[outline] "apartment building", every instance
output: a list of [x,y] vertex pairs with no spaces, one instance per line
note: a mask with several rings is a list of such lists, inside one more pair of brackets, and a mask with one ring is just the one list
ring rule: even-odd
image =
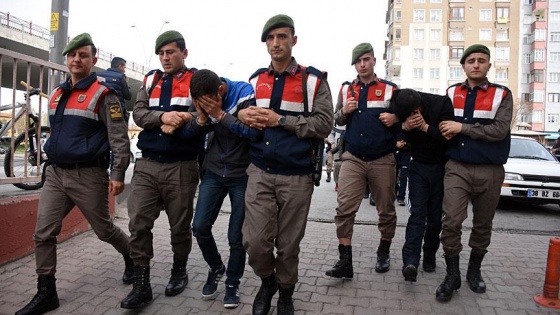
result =
[[560,0],[522,0],[521,7],[522,16],[521,27],[521,34],[522,38],[520,68],[521,77],[520,84],[520,100],[519,117],[521,121],[530,125],[532,130],[545,132],[550,134],[549,139],[554,139],[558,136],[557,132],[560,126]]
[[384,56],[386,63],[386,79],[396,83],[400,87],[438,94],[444,94],[449,85],[466,80],[463,70],[459,61],[465,49],[472,44],[480,43],[490,47],[492,67],[489,73],[489,80],[507,86],[512,90],[515,105],[519,104],[520,61],[520,0],[388,0],[388,9],[386,17],[388,39]]

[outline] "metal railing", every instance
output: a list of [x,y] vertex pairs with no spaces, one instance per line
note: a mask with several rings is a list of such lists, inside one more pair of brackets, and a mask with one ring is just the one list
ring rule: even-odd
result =
[[[46,115],[49,102],[42,97],[38,97],[38,103],[32,105],[29,98],[25,99],[16,90],[23,90],[20,81],[24,81],[29,85],[40,89],[47,94],[55,87],[64,81],[67,77],[67,67],[8,50],[0,47],[0,81],[4,87],[11,90],[11,104],[1,104],[9,106],[6,116],[11,118],[11,127],[4,130],[5,134],[10,140],[10,156],[4,155],[4,173],[0,177],[0,184],[16,184],[37,183],[42,181],[42,168],[44,157],[42,150],[44,142],[41,125],[46,125]],[[34,127],[35,133],[28,133],[32,126],[27,114],[33,114],[38,117]],[[15,110],[19,105],[25,112],[25,117]],[[23,139],[22,145],[16,144],[16,138]],[[34,146],[38,149],[29,151],[29,146]],[[36,143],[30,145],[31,139],[36,139]],[[22,118],[16,124],[16,117]],[[0,99],[2,99],[2,89],[0,89]],[[28,86],[26,93],[31,92]]]
[[[50,30],[32,23],[13,16],[9,13],[0,12],[0,26],[5,27],[28,34],[32,36],[37,37],[48,42],[51,36]],[[127,69],[144,74],[150,70],[146,66],[130,60],[127,64]],[[102,60],[109,62],[116,56],[114,53],[106,51],[97,47],[98,49],[97,57]]]

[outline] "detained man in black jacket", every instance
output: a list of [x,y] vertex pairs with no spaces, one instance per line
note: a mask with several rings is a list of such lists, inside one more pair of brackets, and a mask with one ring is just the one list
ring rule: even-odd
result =
[[442,203],[444,190],[443,183],[447,141],[439,131],[439,123],[448,120],[454,120],[454,112],[450,98],[445,96],[423,93],[410,89],[402,89],[394,92],[391,104],[394,112],[403,123],[401,127],[405,134],[409,145],[412,158],[409,169],[409,207],[410,215],[407,225],[404,244],[402,252],[403,258],[403,275],[406,281],[415,282],[422,249],[424,254],[423,259],[423,269],[427,272],[435,272],[436,262],[436,255],[440,242],[439,236],[442,225]]

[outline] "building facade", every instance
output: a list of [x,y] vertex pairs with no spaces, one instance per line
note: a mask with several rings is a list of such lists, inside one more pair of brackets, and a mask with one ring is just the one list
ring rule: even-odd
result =
[[520,51],[520,0],[388,0],[388,9],[386,18],[388,39],[384,56],[386,63],[386,78],[404,88],[411,88],[421,91],[437,94],[443,94],[449,85],[466,80],[460,61],[464,50],[469,46],[478,42],[490,47],[492,67],[489,73],[489,79],[493,82],[507,86],[511,89],[514,97],[514,103],[518,104],[520,75],[519,69]]

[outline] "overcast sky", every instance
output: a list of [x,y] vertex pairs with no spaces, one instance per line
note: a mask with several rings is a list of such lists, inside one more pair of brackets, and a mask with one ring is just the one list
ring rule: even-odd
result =
[[[189,54],[186,63],[188,67],[207,68],[234,80],[246,80],[256,69],[268,66],[270,59],[265,44],[259,41],[264,24],[271,16],[282,13],[291,16],[294,20],[298,43],[293,49],[293,55],[300,64],[315,67],[329,73],[328,79],[333,94],[337,94],[341,83],[357,76],[354,67],[350,65],[352,48],[362,42],[370,42],[374,47],[377,63],[375,70],[382,78],[384,74],[383,56],[386,33],[385,15],[387,10],[387,1],[381,0],[276,0],[203,0],[193,1],[102,0],[92,1],[70,0],[69,15],[69,37],[85,32],[90,33],[97,47],[123,57],[130,62],[151,63],[152,68],[159,67],[159,60],[154,51],[155,40],[160,31],[177,30],[185,37]],[[50,24],[51,0],[0,0],[0,11],[7,12],[19,18],[48,28]]]

